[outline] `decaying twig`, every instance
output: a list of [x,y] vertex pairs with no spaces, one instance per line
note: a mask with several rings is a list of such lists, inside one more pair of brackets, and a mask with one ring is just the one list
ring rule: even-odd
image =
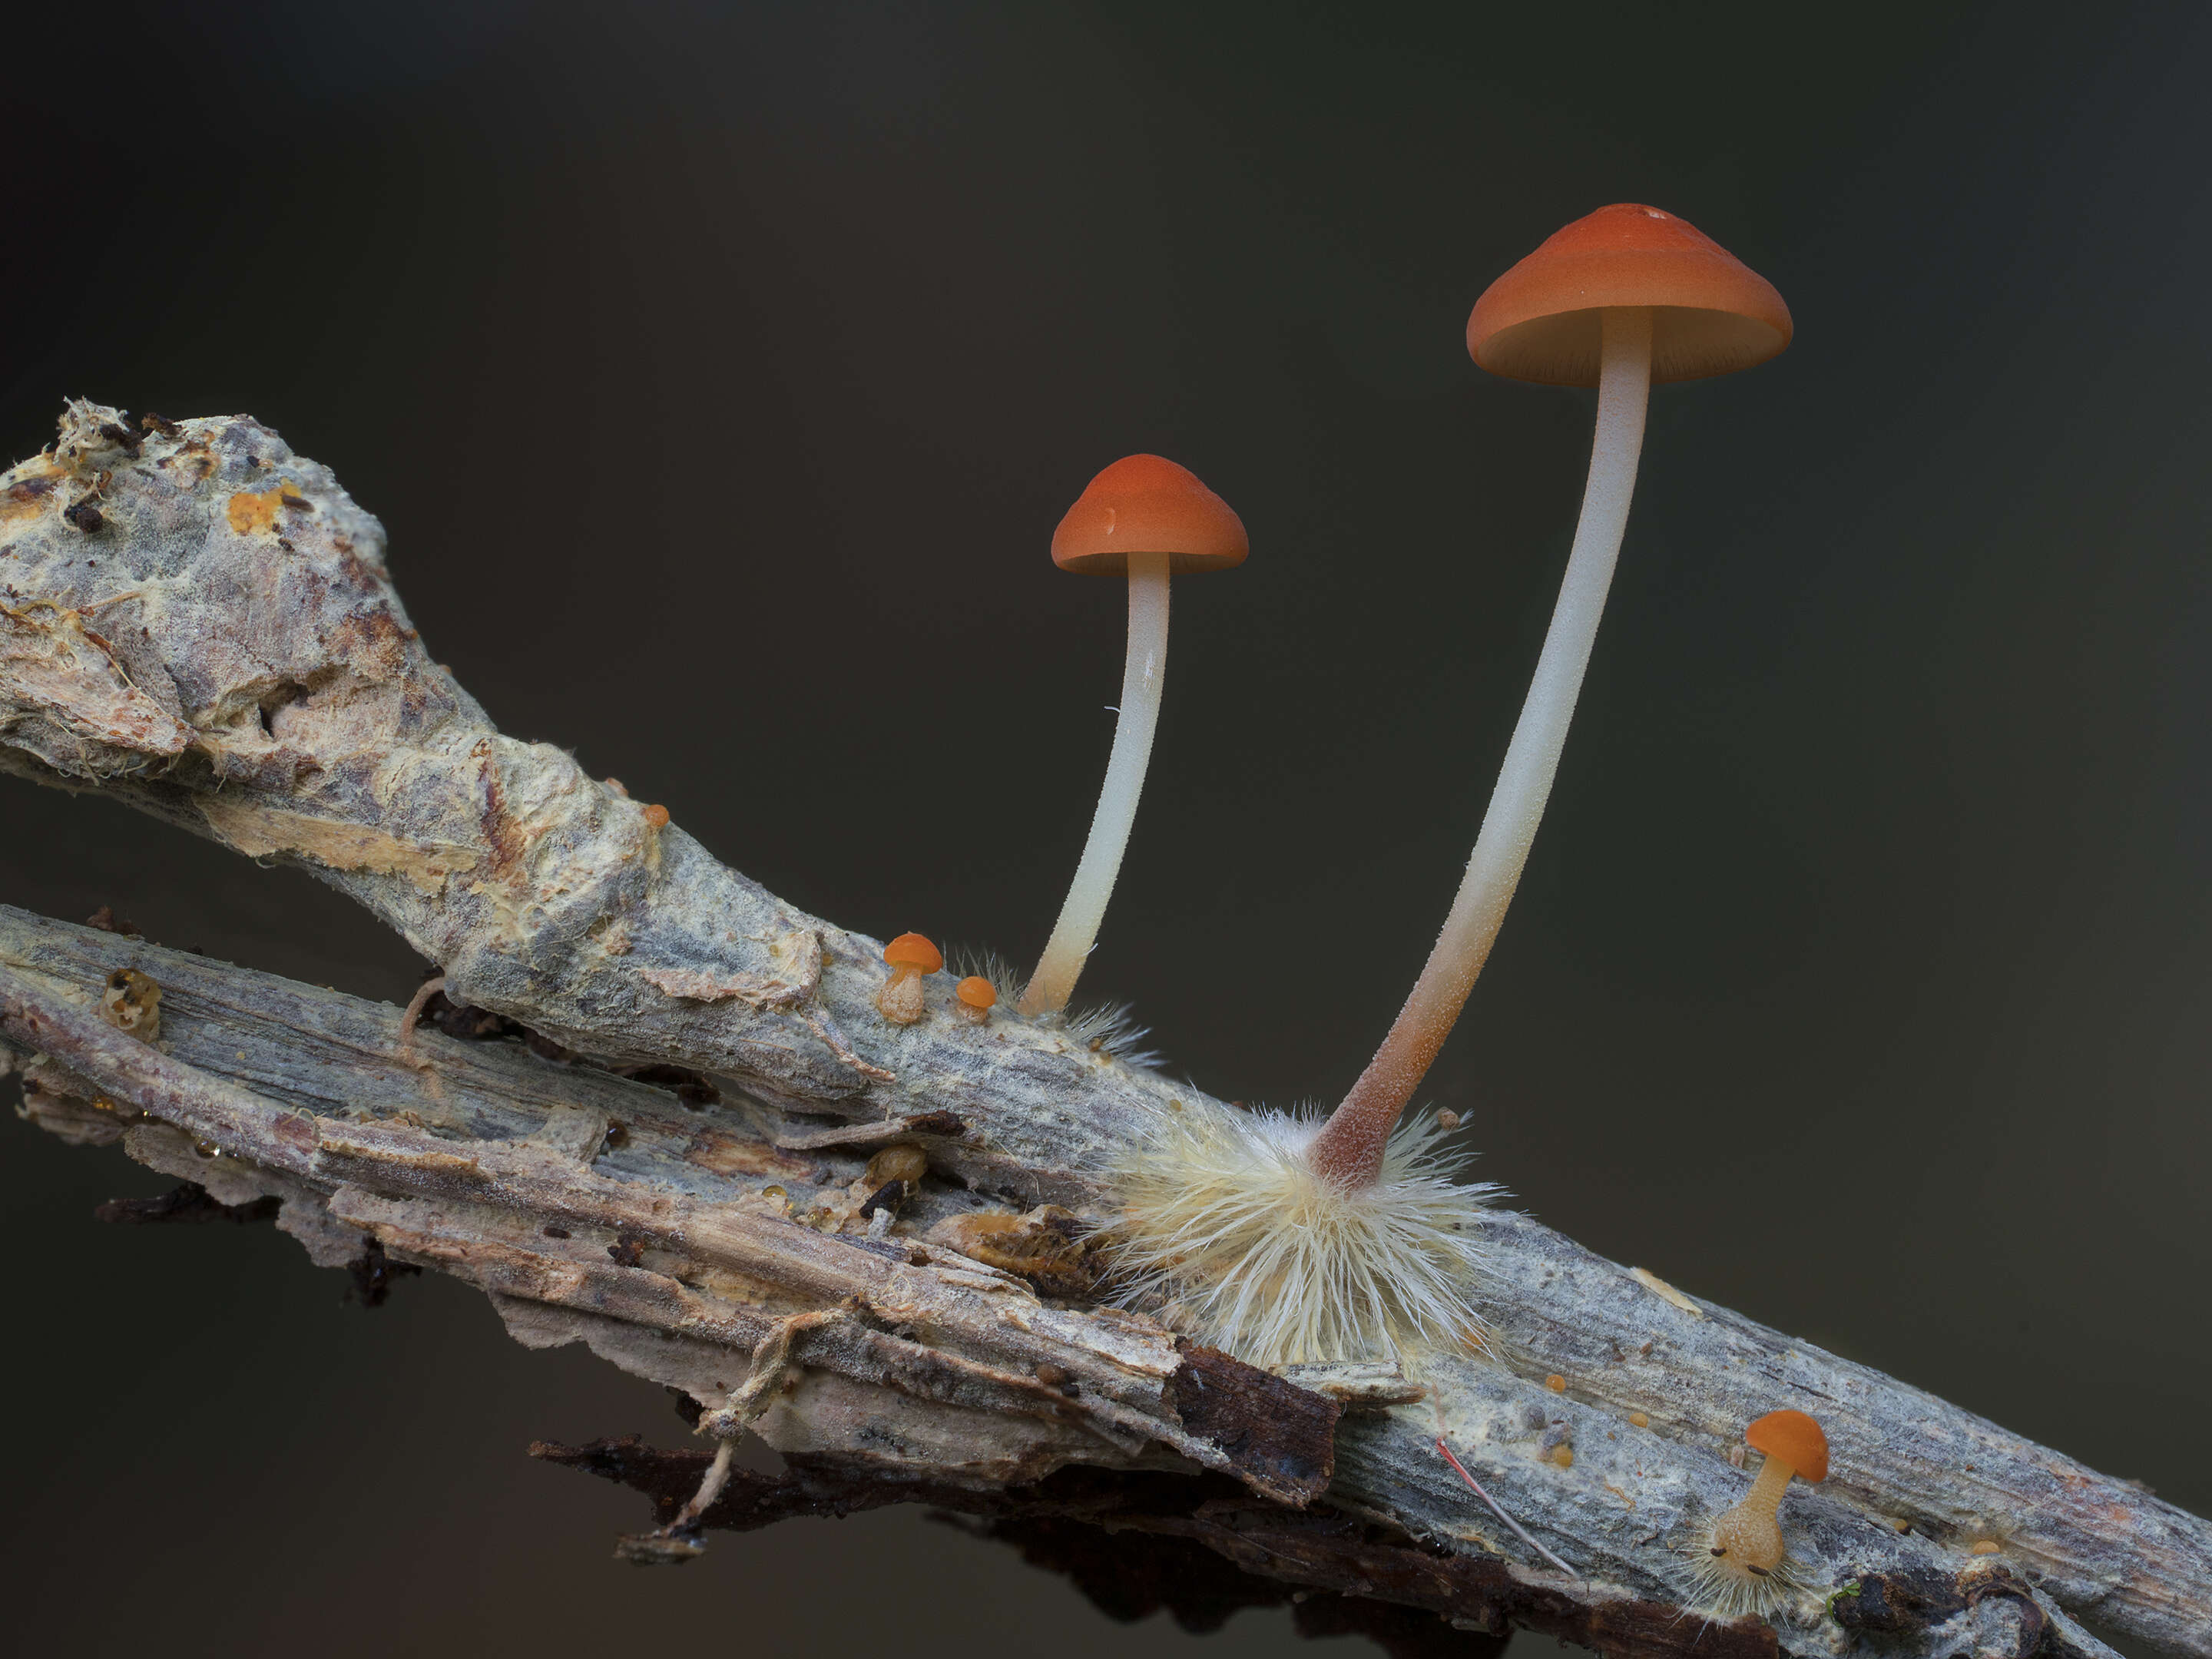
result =
[[[0,623],[0,765],[43,783],[101,792],[251,854],[301,863],[369,907],[443,969],[448,999],[510,1019],[590,1064],[551,1065],[518,1042],[460,1041],[426,1024],[404,1042],[399,1012],[104,932],[0,911],[0,1032],[27,1057],[26,1115],[72,1139],[109,1142],[233,1205],[279,1200],[278,1224],[332,1266],[377,1250],[480,1285],[526,1343],[574,1342],[716,1407],[793,1458],[793,1479],[1015,1515],[1079,1477],[1184,1493],[1146,1522],[1285,1583],[1356,1592],[1492,1630],[1510,1618],[1620,1650],[1826,1653],[1863,1632],[1898,1655],[2106,1653],[2070,1612],[2179,1653],[2212,1656],[2212,1527],[1899,1382],[1617,1267],[1523,1217],[1496,1218],[1489,1351],[1428,1356],[1414,1377],[1267,1374],[1092,1300],[1080,1260],[990,1259],[961,1218],[1060,1206],[1076,1223],[1106,1219],[1115,1150],[1196,1092],[1091,1048],[1050,1022],[876,1019],[877,945],[787,906],[553,749],[507,739],[421,647],[383,568],[381,532],[325,471],[243,417],[133,430],[115,410],[73,404],[56,449],[0,479],[0,537],[11,553]],[[1780,1404],[1814,1410],[1834,1448],[1830,1480],[1790,1499],[1790,1548],[1824,1590],[1778,1621],[1700,1632],[1677,1547],[1742,1492],[1726,1455],[1749,1419]],[[1574,1573],[1552,1572],[1477,1504],[1431,1446],[1439,1425],[1460,1458]],[[866,1154],[891,1142],[923,1147],[929,1176],[864,1218]],[[126,969],[160,991],[157,1041],[101,1018],[101,987]],[[696,1520],[775,1504],[725,1465],[729,1483]],[[96,530],[61,511],[91,476],[106,477]],[[708,1079],[679,1096],[647,1079]]]

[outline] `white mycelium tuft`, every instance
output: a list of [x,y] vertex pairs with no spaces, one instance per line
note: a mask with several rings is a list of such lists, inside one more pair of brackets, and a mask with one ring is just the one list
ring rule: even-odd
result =
[[1677,1551],[1689,1566],[1690,1589],[1686,1600],[1691,1611],[1704,1619],[1708,1626],[1749,1617],[1772,1618],[1807,1592],[1808,1583],[1796,1562],[1785,1553],[1777,1565],[1761,1575],[1727,1557],[1717,1557],[1711,1553],[1712,1538],[1710,1529],[1699,1532]]
[[1439,1150],[1443,1132],[1427,1117],[1408,1121],[1391,1139],[1378,1181],[1348,1192],[1316,1176],[1304,1154],[1322,1119],[1316,1114],[1231,1110],[1209,1105],[1164,1115],[1149,1144],[1135,1151],[1115,1174],[1123,1212],[1109,1239],[1125,1304],[1181,1305],[1181,1323],[1207,1343],[1259,1366],[1334,1360],[1391,1359],[1423,1346],[1461,1346],[1480,1337],[1471,1296],[1483,1262],[1479,1233],[1494,1186],[1454,1180],[1473,1155]]
[[[1138,1069],[1158,1070],[1164,1056],[1144,1044],[1151,1029],[1137,1024],[1132,1003],[1097,1005],[1072,1014],[1064,1012],[1042,1017],[1046,1019],[1063,1021],[1070,1039]],[[997,995],[1000,1018],[1006,1018],[1015,1009],[1025,980],[1001,954],[986,949],[952,945],[945,951],[948,974],[956,981],[974,975],[987,979]]]

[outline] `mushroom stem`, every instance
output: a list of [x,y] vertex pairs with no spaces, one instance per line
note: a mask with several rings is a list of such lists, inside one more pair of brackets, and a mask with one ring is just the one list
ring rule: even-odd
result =
[[1770,1453],[1746,1497],[1715,1523],[1711,1553],[1749,1571],[1770,1574],[1780,1563],[1785,1550],[1778,1527],[1778,1506],[1796,1470],[1782,1458]]
[[1451,1029],[1491,950],[1518,881],[1551,790],[1625,532],[1644,434],[1650,380],[1652,315],[1646,306],[1601,310],[1601,367],[1592,458],[1578,526],[1547,636],[1459,891],[1416,985],[1375,1057],[1309,1146],[1309,1160],[1318,1174],[1347,1190],[1370,1185],[1377,1176],[1389,1137]]
[[1127,658],[1115,738],[1089,836],[1061,911],[1039,963],[1016,1005],[1023,1017],[1064,1010],[1093,945],[1127,844],[1152,747],[1164,684],[1169,623],[1170,556],[1165,553],[1133,553],[1128,556],[1129,611]]

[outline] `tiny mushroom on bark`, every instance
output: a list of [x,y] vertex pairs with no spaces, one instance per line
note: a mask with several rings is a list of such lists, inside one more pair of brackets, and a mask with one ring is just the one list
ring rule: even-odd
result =
[[1816,1484],[1826,1479],[1828,1455],[1826,1438],[1818,1422],[1805,1413],[1784,1408],[1767,1414],[1750,1425],[1744,1436],[1746,1444],[1766,1455],[1749,1493],[1715,1522],[1699,1566],[1699,1589],[1732,1615],[1765,1610],[1796,1587],[1778,1523],[1778,1507],[1792,1476]]
[[957,1006],[954,1012],[970,1024],[981,1024],[987,1022],[997,1000],[997,992],[988,979],[980,975],[970,975],[959,982],[956,988]]
[[1127,576],[1129,592],[1127,647],[1117,723],[1102,791],[1087,841],[1058,920],[1036,968],[1018,1000],[1018,1012],[1030,1018],[1065,1009],[1095,939],[1130,835],[1158,714],[1166,665],[1170,575],[1231,568],[1244,562],[1249,548],[1239,516],[1188,471],[1159,456],[1137,453],[1117,461],[1095,477],[1063,519],[1053,538],[1052,557],[1063,570]]
[[1553,784],[1626,525],[1651,384],[1726,374],[1765,362],[1789,345],[1793,324],[1775,288],[1686,222],[1655,208],[1626,203],[1602,208],[1560,230],[1494,283],[1476,302],[1467,329],[1468,348],[1479,367],[1510,379],[1598,388],[1595,434],[1582,513],[1552,623],[1461,887],[1426,963],[1382,1047],[1309,1149],[1316,1170],[1348,1188],[1376,1180],[1389,1138],[1455,1020],[1491,950],[1517,883]]
[[893,939],[884,947],[884,958],[892,968],[891,976],[878,992],[877,1005],[884,1019],[897,1024],[911,1024],[921,1019],[924,1011],[922,975],[938,971],[942,966],[942,956],[928,938],[909,932]]

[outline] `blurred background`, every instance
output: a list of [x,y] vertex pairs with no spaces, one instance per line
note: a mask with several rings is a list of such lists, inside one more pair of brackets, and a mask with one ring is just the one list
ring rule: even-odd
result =
[[[70,393],[173,416],[251,411],[378,514],[414,621],[508,732],[570,746],[779,894],[847,926],[1035,954],[1075,860],[1112,731],[1123,593],[1050,566],[1049,532],[1094,471],[1138,449],[1188,464],[1243,514],[1255,550],[1242,570],[1178,583],[1166,710],[1133,844],[1084,994],[1132,1000],[1175,1066],[1224,1097],[1333,1099],[1358,1072],[1421,963],[1464,861],[1556,592],[1586,461],[1591,395],[1491,380],[1468,362],[1460,331],[1480,289],[1559,224],[1616,199],[1678,211],[1778,283],[1798,342],[1755,372],[1659,391],[1621,571],[1550,812],[1498,951],[1429,1083],[1522,1206],[1600,1251],[1905,1378],[2202,1512],[2212,1506],[2207,1366],[2212,657],[2206,380],[2209,14],[2198,6],[1673,7],[977,4],[264,5],[62,12],[9,33],[0,449],[31,454]],[[1048,1639],[1060,1656],[1282,1648],[1287,1611],[1245,1612],[1212,1638],[1115,1624],[1011,1553],[902,1511],[716,1541],[683,1572],[637,1574],[608,1558],[643,1500],[523,1455],[532,1437],[684,1436],[661,1394],[574,1352],[524,1353],[476,1293],[426,1278],[370,1312],[268,1230],[100,1228],[92,1205],[170,1184],[111,1152],[74,1152],[0,1121],[12,1338],[6,1602],[27,1651],[555,1653],[844,1629],[934,1652]],[[422,971],[405,945],[299,872],[266,871],[106,803],[0,782],[0,899],[75,921],[107,904],[161,941],[399,1002]]]

